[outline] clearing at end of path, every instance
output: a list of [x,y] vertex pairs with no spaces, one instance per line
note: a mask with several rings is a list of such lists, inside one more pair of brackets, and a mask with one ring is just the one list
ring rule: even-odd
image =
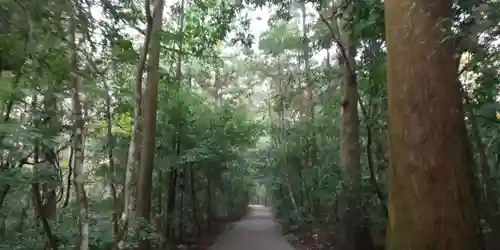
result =
[[249,207],[251,208],[249,214],[239,222],[235,222],[230,228],[223,233],[209,249],[210,250],[295,250],[282,234],[280,229],[280,225],[274,221],[273,215],[270,209],[266,207],[255,205]]

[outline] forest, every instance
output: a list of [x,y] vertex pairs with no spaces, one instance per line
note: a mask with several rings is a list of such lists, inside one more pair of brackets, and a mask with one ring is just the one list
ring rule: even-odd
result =
[[228,224],[244,217],[253,203],[270,207],[288,242],[300,250],[500,250],[500,189],[500,0],[475,0],[267,0],[1,0],[0,14],[0,250],[108,250],[131,249],[144,250],[207,249]]

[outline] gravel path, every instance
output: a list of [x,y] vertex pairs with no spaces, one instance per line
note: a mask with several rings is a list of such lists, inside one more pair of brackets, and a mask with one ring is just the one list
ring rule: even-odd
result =
[[294,247],[290,245],[282,235],[280,229],[280,225],[275,222],[271,211],[267,207],[253,205],[251,208],[249,215],[241,221],[235,223],[223,233],[222,233],[213,246],[208,249],[212,250],[294,250]]

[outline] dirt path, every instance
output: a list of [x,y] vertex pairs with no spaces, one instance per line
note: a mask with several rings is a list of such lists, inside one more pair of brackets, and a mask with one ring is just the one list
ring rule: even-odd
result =
[[294,247],[290,245],[280,232],[280,226],[273,220],[273,216],[271,212],[268,208],[261,206],[252,206],[249,215],[242,220],[233,224],[231,228],[222,233],[213,246],[208,249],[211,250],[294,250]]

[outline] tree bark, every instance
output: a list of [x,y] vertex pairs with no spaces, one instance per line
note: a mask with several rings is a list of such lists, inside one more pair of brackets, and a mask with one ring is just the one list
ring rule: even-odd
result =
[[[341,86],[341,108],[340,113],[341,117],[340,142],[340,165],[342,169],[343,178],[340,207],[341,239],[341,247],[345,250],[364,250],[373,249],[373,241],[371,237],[361,210],[360,193],[360,180],[361,182],[360,169],[361,165],[360,161],[361,151],[359,139],[359,128],[360,122],[357,103],[358,104],[359,95],[357,87],[357,78],[355,68],[355,61],[356,47],[351,38],[351,32],[346,26],[349,14],[347,10],[338,20],[339,40],[339,62],[343,68],[343,78]],[[341,0],[338,5],[344,4]]]
[[[77,63],[77,54],[76,50],[72,48],[70,51],[70,63],[72,72],[71,79],[71,85],[73,104],[73,118],[75,134],[73,138],[74,161],[73,162],[73,180],[79,208],[78,213],[79,233],[78,250],[89,250],[89,238],[88,203],[85,190],[84,161],[84,140],[83,136],[84,132],[84,121],[82,115],[82,107],[80,97],[79,82],[75,72],[78,70]],[[72,44],[76,44],[77,21],[75,16],[72,16],[70,27],[70,32],[69,37]]]
[[[137,166],[139,165],[140,155],[139,147],[140,147],[139,135],[141,126],[140,122],[141,114],[143,81],[143,77],[151,40],[152,27],[153,17],[151,13],[151,3],[149,0],[145,0],[144,5],[144,9],[147,20],[147,24],[145,36],[138,63],[136,69],[134,88],[135,105],[133,113],[133,121],[130,144],[129,144],[127,161],[126,166],[125,182],[123,187],[123,191],[117,196],[117,204],[114,205],[118,211],[117,214],[121,214],[118,224],[118,229],[114,235],[111,249],[116,250],[124,248],[124,238],[127,232],[130,222],[133,221],[136,203],[135,200],[135,180],[137,176]],[[119,205],[122,205],[121,210],[120,209]]]
[[[88,213],[88,205],[87,198],[84,186],[85,184],[85,179],[83,167],[84,159],[83,136],[83,121],[81,118],[81,106],[78,104],[74,104],[74,113],[75,119],[80,119],[75,121],[76,131],[73,144],[74,152],[75,156],[73,170],[74,173],[73,178],[79,209],[79,215],[78,217],[80,229],[79,227],[80,232],[79,249],[82,250],[89,250],[89,236]],[[78,98],[78,89],[74,89],[74,98]],[[76,103],[80,103],[78,99],[73,101]]]
[[472,157],[465,127],[459,84],[457,80],[458,61],[455,55],[455,47],[451,38],[452,0],[385,0],[385,8],[388,55],[389,137],[390,170],[388,250],[410,249],[415,250],[468,250],[481,248],[478,219],[473,193]]
[[[148,70],[147,75],[147,84],[145,92],[143,119],[143,139],[138,179],[137,194],[137,216],[142,218],[149,222],[151,210],[151,195],[154,154],[156,147],[155,143],[157,103],[157,87],[159,79],[159,59],[161,47],[161,43],[159,33],[162,28],[164,0],[156,0],[153,12],[153,19],[151,36],[151,43],[149,55],[149,59],[147,65]],[[151,247],[148,239],[144,239],[140,242],[138,250],[149,250]]]

